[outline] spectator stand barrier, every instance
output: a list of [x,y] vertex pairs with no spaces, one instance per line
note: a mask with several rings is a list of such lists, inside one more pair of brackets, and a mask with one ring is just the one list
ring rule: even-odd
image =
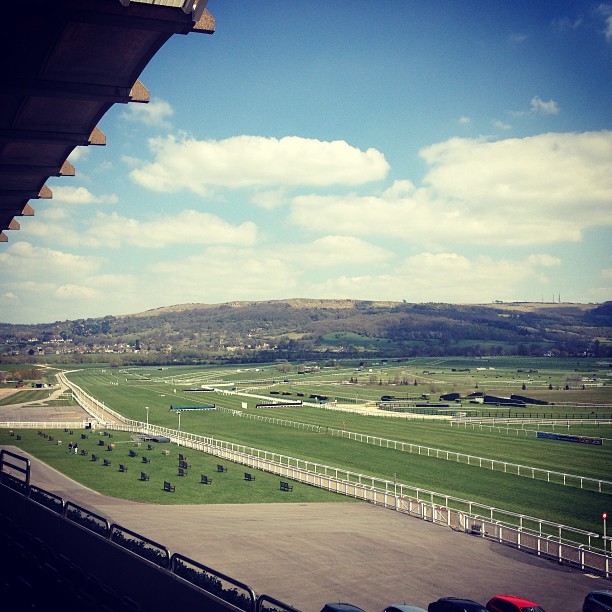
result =
[[[97,542],[107,541],[109,545],[114,545],[133,554],[135,559],[151,563],[157,567],[157,571],[164,572],[186,588],[194,588],[209,600],[211,607],[205,601],[200,601],[201,609],[221,609],[239,612],[255,612],[274,609],[280,612],[300,612],[291,606],[264,594],[258,596],[250,586],[220,572],[177,553],[172,554],[167,547],[117,524],[110,525],[107,519],[41,488],[25,485],[25,479],[9,472],[9,450],[0,454],[0,493],[4,500],[4,490],[11,490],[16,497],[23,500],[26,505],[33,504],[46,520],[35,520],[37,528],[44,523],[47,529],[53,524],[53,532],[62,532],[61,521],[68,521],[77,525],[87,533],[93,534]],[[30,468],[27,458],[10,453],[12,459],[20,459]],[[54,500],[51,507],[39,503],[40,499]],[[45,517],[54,515],[60,523],[48,522]],[[86,556],[91,554],[86,548],[79,547],[78,551]],[[98,545],[95,550],[106,559]],[[33,519],[37,513],[26,512]],[[272,603],[275,608],[267,608],[267,603]]]

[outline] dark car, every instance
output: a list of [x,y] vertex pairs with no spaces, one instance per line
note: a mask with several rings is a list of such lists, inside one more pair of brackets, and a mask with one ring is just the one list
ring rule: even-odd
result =
[[595,590],[587,594],[584,601],[582,610],[585,612],[608,612],[612,611],[612,591],[608,590]]
[[524,598],[511,595],[499,595],[494,597],[487,603],[486,608],[489,612],[546,612],[536,603]]
[[342,603],[328,603],[322,608],[321,612],[366,612],[361,608],[357,606],[348,603]]
[[486,608],[481,604],[472,600],[452,597],[445,597],[433,602],[428,605],[428,612],[487,612]]
[[417,606],[413,606],[408,604],[398,603],[387,606],[382,612],[427,612],[422,608]]

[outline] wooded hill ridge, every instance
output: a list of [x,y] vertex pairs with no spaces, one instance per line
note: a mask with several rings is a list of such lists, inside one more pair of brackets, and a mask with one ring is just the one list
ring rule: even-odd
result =
[[353,300],[286,299],[288,300],[235,302],[220,304],[184,304],[159,308],[129,315],[111,316],[33,325],[0,324],[3,361],[12,358],[74,355],[81,362],[85,356],[104,353],[118,357],[120,363],[190,363],[194,361],[234,362],[319,359],[324,356],[347,358],[364,356],[377,357],[512,355],[589,356],[612,357],[612,301],[600,304],[542,303],[500,303],[469,305]]

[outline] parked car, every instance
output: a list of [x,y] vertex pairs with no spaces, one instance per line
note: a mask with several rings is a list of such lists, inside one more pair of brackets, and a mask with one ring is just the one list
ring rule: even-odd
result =
[[481,604],[472,600],[452,597],[445,597],[433,602],[428,605],[428,612],[487,612],[486,608]]
[[543,608],[536,603],[524,598],[511,595],[498,595],[489,600],[486,605],[486,609],[490,612],[545,612]]
[[398,603],[387,606],[382,612],[427,612],[423,608],[416,606],[409,605],[407,604]]
[[612,591],[608,590],[596,590],[588,593],[584,601],[582,610],[585,612],[608,612],[612,611]]
[[348,603],[343,603],[339,602],[337,603],[328,603],[322,608],[321,612],[366,612],[361,608],[357,606]]

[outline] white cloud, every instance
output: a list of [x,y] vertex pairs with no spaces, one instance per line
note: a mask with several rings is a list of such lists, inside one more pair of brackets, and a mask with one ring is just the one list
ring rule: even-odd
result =
[[458,123],[461,125],[467,125],[471,124],[471,118],[467,116],[462,116],[458,119]]
[[[495,299],[517,299],[523,283],[535,279],[538,284],[546,286],[549,280],[540,268],[560,264],[559,260],[546,255],[530,257],[523,260],[498,260],[488,257],[469,258],[452,252],[433,253],[424,252],[408,258],[396,269],[384,275],[343,276],[325,281],[310,288],[315,295],[322,297],[351,297],[357,299],[370,299],[373,294],[379,299],[399,301],[403,299],[415,302],[432,301],[474,303],[490,302]],[[526,298],[533,299],[533,295]]]
[[92,288],[70,283],[57,287],[53,293],[53,296],[58,299],[65,300],[88,300],[95,297],[99,294]]
[[500,120],[494,120],[493,122],[493,126],[498,129],[506,131],[512,129],[512,126]]
[[0,306],[13,306],[19,302],[18,296],[14,293],[12,291],[8,291],[1,295],[0,296]]
[[423,181],[424,187],[418,189],[408,181],[399,181],[381,195],[359,196],[353,194],[324,196],[310,195],[293,197],[290,221],[308,230],[356,236],[399,237],[416,244],[441,246],[450,242],[505,245],[540,244],[580,240],[584,230],[590,227],[612,224],[612,132],[545,134],[527,138],[492,141],[456,138],[424,148],[420,154],[430,167]]
[[565,32],[577,29],[582,25],[585,20],[581,16],[574,19],[567,17],[560,17],[553,20],[551,24],[554,29],[560,32]]
[[532,114],[551,115],[557,115],[560,111],[558,104],[553,100],[545,101],[541,100],[538,96],[534,96],[530,102],[531,110]]
[[92,194],[86,187],[60,186],[54,186],[52,190],[54,203],[65,204],[116,204],[119,200],[115,194],[104,194],[98,195]]
[[10,245],[6,251],[0,253],[0,267],[3,271],[4,278],[11,278],[16,280],[20,278],[40,279],[50,282],[62,282],[63,278],[69,279],[76,275],[88,274],[97,271],[100,267],[102,260],[96,257],[76,255],[57,250],[33,246],[31,243],[21,241]]
[[[306,265],[313,265],[325,267],[331,267],[348,264],[353,265],[382,263],[391,258],[391,252],[354,237],[346,236],[329,235],[318,239],[300,248],[297,257],[306,261]],[[287,255],[291,254],[291,246]]]
[[130,174],[135,182],[152,190],[170,192],[185,189],[200,195],[206,195],[215,187],[241,188],[246,187],[307,185],[311,186],[346,185],[358,185],[384,178],[390,168],[382,153],[374,149],[362,151],[342,141],[327,142],[291,136],[278,139],[253,136],[239,136],[219,141],[200,141],[186,137],[179,139],[173,136],[149,140],[149,144],[156,161],[142,163],[141,167],[133,170]]
[[281,189],[280,190],[266,191],[256,191],[251,197],[251,202],[267,210],[271,210],[281,207],[285,202],[285,191]]
[[610,42],[612,41],[612,4],[601,3],[596,10],[597,13],[604,17],[605,23],[604,35],[607,41]]
[[528,35],[527,35],[523,33],[514,33],[516,34],[511,34],[509,37],[509,41],[512,43],[516,44],[520,44],[524,42],[524,41],[528,39]]
[[172,106],[167,101],[156,98],[147,103],[132,103],[128,105],[125,111],[121,114],[121,118],[131,121],[136,121],[152,127],[166,128],[170,128],[171,124],[166,120],[174,114]]
[[95,247],[105,247],[118,248],[123,245],[132,245],[143,248],[163,248],[172,245],[201,245],[230,244],[249,245],[255,242],[257,235],[257,226],[251,221],[235,226],[212,214],[189,210],[184,210],[173,215],[166,215],[143,221],[133,218],[124,217],[116,213],[110,215],[99,213],[90,229],[82,234],[82,243]]
[[90,146],[76,146],[73,150],[68,157],[68,160],[73,164],[74,164],[80,161],[84,161],[89,156],[90,150]]
[[147,273],[159,286],[163,286],[166,295],[172,295],[174,303],[195,302],[218,303],[232,300],[271,299],[280,295],[291,295],[298,282],[298,277],[294,268],[278,249],[268,250],[217,246],[206,249],[199,254],[178,261],[170,260],[151,265]]

